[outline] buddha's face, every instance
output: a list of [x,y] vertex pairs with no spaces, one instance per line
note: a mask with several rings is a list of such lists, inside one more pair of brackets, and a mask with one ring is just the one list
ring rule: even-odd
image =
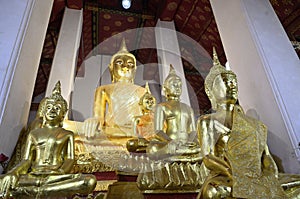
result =
[[170,79],[169,79],[167,83],[164,87],[164,89],[166,96],[175,97],[180,97],[180,96],[182,92],[182,82],[180,78],[178,77],[174,77]]
[[238,96],[238,90],[236,77],[235,75],[226,73],[221,73],[223,74],[218,75],[213,82],[212,93],[216,101],[216,103],[220,103],[235,104],[237,100]]
[[59,123],[63,120],[64,114],[63,108],[63,104],[59,102],[52,100],[48,100],[45,107],[45,119],[49,122],[55,123]]
[[152,95],[148,94],[149,95],[146,95],[142,101],[142,106],[144,110],[148,110],[148,111],[152,110],[153,106],[156,104],[156,100]]
[[125,55],[119,55],[121,56],[116,56],[113,62],[113,71],[114,79],[117,81],[126,81],[131,80],[134,78],[136,69],[134,60],[131,56]]

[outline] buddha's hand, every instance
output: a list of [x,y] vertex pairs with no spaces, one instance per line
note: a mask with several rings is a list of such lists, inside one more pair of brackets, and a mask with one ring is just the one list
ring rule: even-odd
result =
[[87,138],[91,138],[96,136],[96,135],[100,133],[101,126],[98,119],[96,118],[90,118],[85,120],[82,127],[82,132],[81,130],[80,134],[84,134]]
[[177,146],[176,153],[183,154],[196,154],[200,152],[201,150],[198,144],[194,142],[188,142],[184,143],[179,143]]
[[18,175],[13,173],[9,173],[4,176],[4,177],[0,182],[1,182],[0,185],[0,197],[7,198],[9,196],[10,190],[15,188],[17,184],[18,179]]
[[177,143],[174,141],[170,141],[167,145],[167,150],[169,154],[176,154],[176,151],[178,143]]
[[208,169],[220,174],[225,175],[231,178],[232,176],[231,172],[231,168],[229,164],[223,159],[219,157],[215,156],[211,154],[208,154],[203,158],[203,162],[204,164]]

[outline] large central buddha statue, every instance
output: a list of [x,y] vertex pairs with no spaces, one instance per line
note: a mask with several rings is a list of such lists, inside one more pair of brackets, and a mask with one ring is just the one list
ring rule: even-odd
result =
[[87,119],[84,123],[82,133],[88,138],[106,137],[107,138],[123,138],[136,136],[132,128],[132,122],[135,116],[143,114],[142,113],[138,104],[140,99],[146,91],[144,88],[134,84],[134,79],[136,71],[136,60],[134,55],[128,52],[125,44],[125,40],[123,40],[119,51],[112,56],[109,67],[112,83],[107,85],[102,85],[97,88],[95,92],[93,111],[93,118]]
[[[111,84],[103,85],[99,86],[95,91],[93,109],[93,116],[87,119],[82,123],[75,123],[76,126],[76,130],[78,134],[75,139],[75,153],[77,160],[77,164],[74,170],[81,172],[112,171],[119,162],[120,157],[128,153],[126,149],[126,142],[130,139],[137,137],[133,128],[132,123],[136,115],[143,115],[139,105],[140,98],[146,93],[146,89],[133,83],[137,69],[135,56],[129,52],[126,47],[125,40],[123,40],[118,52],[112,56],[109,66],[109,70],[111,75]],[[70,129],[75,127],[71,125]]]

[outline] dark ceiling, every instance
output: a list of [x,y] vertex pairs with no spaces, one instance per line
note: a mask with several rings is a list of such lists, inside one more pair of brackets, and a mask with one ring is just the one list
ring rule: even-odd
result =
[[[121,7],[121,0],[54,0],[53,7],[47,32],[42,54],[33,96],[34,97],[45,92],[53,58],[58,37],[60,27],[65,7],[75,9],[79,9],[83,8],[83,27],[82,38],[78,58],[77,69],[78,73],[82,72],[83,67],[80,67],[84,60],[100,43],[113,36],[121,32],[127,31],[126,42],[129,49],[138,49],[130,52],[132,52],[140,63],[150,65],[144,76],[150,79],[156,78],[157,58],[156,49],[152,48],[139,48],[139,46],[146,46],[150,43],[155,43],[154,31],[137,31],[131,30],[137,28],[154,27],[159,19],[163,21],[174,21],[175,27],[177,31],[189,37],[178,35],[179,44],[186,78],[189,82],[196,93],[198,99],[191,99],[191,104],[195,102],[199,104],[200,112],[204,112],[210,109],[210,104],[204,92],[203,83],[203,75],[206,75],[211,65],[210,55],[212,54],[212,47],[215,46],[221,63],[225,64],[226,58],[220,38],[209,0],[132,0],[132,6],[127,10]],[[273,7],[284,27],[291,41],[300,41],[300,0],[269,0]],[[105,45],[101,47],[101,54],[113,55],[118,49],[118,45],[112,46]],[[188,37],[191,38],[202,46],[206,52],[189,44]],[[300,50],[296,51],[300,56]],[[36,105],[31,108],[35,109]]]

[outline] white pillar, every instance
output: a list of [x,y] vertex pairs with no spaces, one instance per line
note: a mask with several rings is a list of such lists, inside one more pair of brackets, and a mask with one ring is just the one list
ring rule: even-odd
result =
[[100,85],[111,83],[109,71],[107,67],[110,61],[111,56],[101,55],[96,56],[92,56],[88,59],[84,61],[85,68],[85,72],[84,77],[76,77],[75,80],[73,97],[72,104],[72,113],[74,121],[83,121],[86,119],[93,117],[93,113],[94,95],[96,88]]
[[299,104],[300,94],[299,90],[300,80],[300,67],[299,60],[281,24],[268,0],[226,0],[226,2],[218,0],[211,0],[211,3],[225,51],[228,60],[232,69],[237,75],[239,86],[239,99],[240,103],[247,113],[255,113],[268,127],[269,131],[268,138],[268,142],[271,152],[281,160],[285,172],[300,173],[300,153],[298,144],[300,141],[300,108]]
[[[0,58],[1,62],[0,69],[0,140],[0,152],[5,154],[11,156],[22,128],[26,126],[36,77],[38,69],[41,54],[49,20],[52,8],[53,0],[12,0],[1,3],[0,10]],[[2,172],[2,168],[0,168],[0,173]]]
[[159,68],[160,80],[160,84],[162,84],[169,73],[169,67],[171,63],[175,69],[177,75],[181,77],[182,83],[182,90],[181,101],[189,105],[190,105],[190,101],[185,77],[181,57],[178,41],[177,34],[175,27],[174,22],[165,22],[158,20],[155,30],[156,41],[157,51],[160,67]]
[[62,95],[69,104],[71,95],[73,89],[74,79],[75,77],[77,56],[80,43],[82,28],[83,17],[82,14],[82,10],[77,10],[73,9],[65,8],[65,10],[56,48],[51,70],[49,78],[46,92],[46,96],[50,96],[55,85],[58,80],[61,82]]

